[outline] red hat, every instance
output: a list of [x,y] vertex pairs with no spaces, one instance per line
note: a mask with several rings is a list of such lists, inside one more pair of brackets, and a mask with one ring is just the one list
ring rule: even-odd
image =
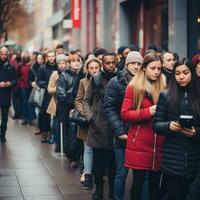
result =
[[197,54],[192,58],[192,62],[194,65],[195,67],[200,60],[200,53],[198,54]]

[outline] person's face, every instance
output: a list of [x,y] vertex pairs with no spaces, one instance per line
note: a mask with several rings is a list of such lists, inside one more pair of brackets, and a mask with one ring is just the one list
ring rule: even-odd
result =
[[71,60],[70,65],[70,66],[73,70],[77,70],[80,69],[81,65],[81,63],[80,58],[78,58]]
[[0,52],[0,59],[3,61],[7,60],[8,56],[8,50],[4,48],[2,48]]
[[109,55],[107,57],[106,55],[102,61],[103,67],[103,68],[106,72],[110,73],[114,73],[115,72],[116,64],[116,60],[115,56]]
[[48,62],[51,63],[55,63],[55,57],[56,59],[55,54],[54,52],[49,52],[47,56]]
[[175,61],[174,55],[171,53],[165,53],[163,56],[163,67],[170,71],[172,71],[174,67]]
[[92,61],[93,62],[89,63],[88,68],[88,73],[91,75],[93,75],[99,72],[100,70],[100,66],[98,62]]
[[58,64],[58,68],[62,71],[64,71],[66,68],[66,62],[64,61],[59,61]]
[[127,66],[128,71],[134,76],[140,68],[141,67],[141,63],[137,62],[130,62],[132,63],[128,63]]
[[33,53],[31,56],[30,60],[33,62],[36,61],[37,55],[38,54]]
[[200,76],[200,60],[197,64],[195,70],[196,68],[196,73],[199,78]]
[[56,51],[57,56],[59,54],[63,54],[64,53],[64,49],[62,48],[57,48]]
[[37,58],[37,60],[38,64],[42,64],[43,63],[43,59],[42,55],[38,55]]
[[176,66],[175,72],[175,76],[176,82],[177,82],[179,86],[183,87],[187,86],[190,82],[192,78],[192,75],[190,69],[185,65],[181,65],[177,67]]
[[145,71],[145,75],[148,80],[152,81],[156,81],[159,77],[161,73],[162,67],[161,61],[152,61],[154,62],[150,62],[145,69],[142,69]]
[[125,59],[130,51],[129,47],[128,49],[127,47],[123,52],[122,54]]

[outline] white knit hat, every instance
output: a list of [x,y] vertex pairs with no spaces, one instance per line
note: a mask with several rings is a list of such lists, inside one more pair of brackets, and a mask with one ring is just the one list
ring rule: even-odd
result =
[[67,62],[66,57],[64,54],[59,54],[56,56],[56,60],[58,64],[60,61],[63,61]]
[[139,52],[137,51],[132,51],[130,52],[129,52],[127,56],[125,61],[126,63],[126,65],[132,62],[137,62],[142,64],[143,62],[143,58]]

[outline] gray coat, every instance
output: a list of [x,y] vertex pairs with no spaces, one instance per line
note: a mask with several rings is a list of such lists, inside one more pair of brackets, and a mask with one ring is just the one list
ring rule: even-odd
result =
[[94,148],[100,149],[113,150],[113,136],[112,132],[111,127],[106,117],[105,113],[103,109],[103,102],[105,90],[107,85],[109,81],[115,74],[110,74],[101,71],[99,74],[93,76],[100,76],[99,79],[99,83],[97,86],[95,83],[95,78],[91,76],[83,101],[83,108],[84,114],[87,120],[90,122],[87,141],[88,145]]

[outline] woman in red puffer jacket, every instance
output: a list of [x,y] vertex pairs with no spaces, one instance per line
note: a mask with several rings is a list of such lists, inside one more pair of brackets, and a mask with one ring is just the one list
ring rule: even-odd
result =
[[152,122],[153,116],[155,112],[159,94],[161,90],[163,90],[165,85],[161,75],[162,63],[160,57],[153,53],[148,53],[144,58],[143,64],[141,68],[133,79],[127,87],[123,103],[121,110],[121,116],[123,120],[129,123],[129,129],[127,142],[126,146],[125,157],[125,166],[129,168],[133,169],[133,175],[134,179],[131,194],[131,200],[140,200],[142,195],[142,191],[145,179],[146,174],[148,173],[149,189],[149,200],[155,200],[159,199],[160,191],[159,192],[160,172],[160,167],[162,152],[162,146],[164,138],[165,137],[155,134],[152,128]]

